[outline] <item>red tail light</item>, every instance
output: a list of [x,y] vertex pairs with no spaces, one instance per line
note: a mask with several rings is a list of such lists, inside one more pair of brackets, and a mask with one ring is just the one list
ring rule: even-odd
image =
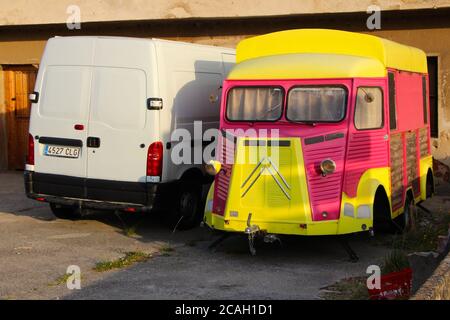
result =
[[158,141],[151,144],[148,149],[147,160],[147,176],[148,176],[157,177],[155,176],[161,177],[162,173],[163,148],[163,147],[162,143]]
[[28,146],[28,153],[27,157],[26,162],[28,165],[33,165],[35,164],[34,149],[34,139],[32,135],[30,134],[29,133]]

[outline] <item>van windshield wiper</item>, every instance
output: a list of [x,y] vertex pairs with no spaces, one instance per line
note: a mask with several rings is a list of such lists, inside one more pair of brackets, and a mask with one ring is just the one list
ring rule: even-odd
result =
[[293,120],[289,120],[289,122],[300,124],[303,124],[313,126],[313,127],[317,125],[317,123],[313,121],[309,121]]

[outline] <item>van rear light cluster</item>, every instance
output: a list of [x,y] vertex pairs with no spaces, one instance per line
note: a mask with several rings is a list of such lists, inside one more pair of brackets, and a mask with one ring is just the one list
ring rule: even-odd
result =
[[30,134],[29,133],[28,146],[28,152],[26,162],[29,165],[33,165],[35,164],[34,149],[34,137]]
[[163,148],[163,143],[158,141],[151,144],[148,149],[147,158],[147,182],[160,182],[162,173]]

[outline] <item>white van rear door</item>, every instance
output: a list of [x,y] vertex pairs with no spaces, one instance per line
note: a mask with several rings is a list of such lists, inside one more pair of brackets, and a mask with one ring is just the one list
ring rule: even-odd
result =
[[31,126],[30,130],[35,136],[38,147],[35,153],[35,167],[37,172],[86,178],[87,168],[87,158],[85,142],[87,137],[87,133],[92,67],[84,66],[47,65],[43,71],[42,85],[40,89],[40,99],[37,112],[32,113]]
[[148,142],[152,137],[146,134],[147,120],[147,105],[146,74],[143,70],[135,68],[113,67],[94,67],[91,94],[91,105],[89,117],[89,128],[87,140],[88,147],[87,151],[88,157],[87,178],[92,179],[97,179],[119,181],[146,182],[146,163]]

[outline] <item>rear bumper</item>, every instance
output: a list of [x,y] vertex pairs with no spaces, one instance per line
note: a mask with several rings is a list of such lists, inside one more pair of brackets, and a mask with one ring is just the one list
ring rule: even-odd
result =
[[73,206],[80,206],[84,208],[107,210],[121,210],[133,208],[139,211],[148,211],[158,206],[160,198],[166,193],[167,184],[125,182],[82,178],[59,175],[38,173],[30,171],[25,171],[24,175],[25,189],[27,197],[47,202]]

